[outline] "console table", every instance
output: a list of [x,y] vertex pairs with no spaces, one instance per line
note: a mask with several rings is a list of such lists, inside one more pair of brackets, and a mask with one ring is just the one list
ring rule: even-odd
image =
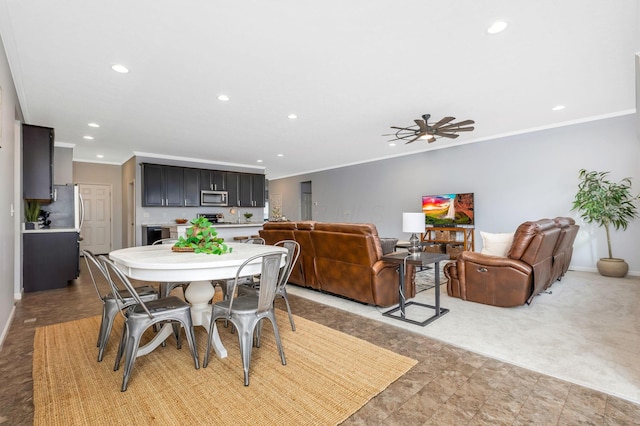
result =
[[[383,315],[421,326],[425,326],[448,312],[450,309],[440,308],[440,270],[439,263],[445,260],[449,260],[449,255],[436,253],[420,252],[412,255],[404,252],[395,252],[387,255],[383,255],[381,259],[387,262],[399,264],[399,306],[383,313]],[[431,264],[435,264],[434,270],[435,278],[435,305],[431,305],[413,301],[405,302],[405,284],[404,280],[406,267],[406,264],[411,264],[423,268]],[[433,315],[425,320],[421,321],[408,318],[406,314],[406,307],[411,305],[436,310]]]

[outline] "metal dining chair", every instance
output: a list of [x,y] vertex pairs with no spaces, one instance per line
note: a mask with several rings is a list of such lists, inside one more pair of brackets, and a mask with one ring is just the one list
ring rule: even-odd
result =
[[[114,366],[114,372],[119,369],[121,359],[124,355],[124,371],[121,391],[126,391],[128,383],[138,352],[142,335],[150,327],[156,324],[168,322],[177,322],[184,328],[196,370],[200,368],[190,307],[187,302],[175,296],[171,296],[145,302],[135,292],[131,283],[121,270],[111,261],[104,256],[100,256],[99,260],[103,266],[114,294],[118,295],[116,299],[122,308],[125,299],[119,297],[120,291],[119,284],[132,294],[137,303],[125,309],[120,309],[125,321],[121,339]],[[181,345],[178,341],[178,350]]]
[[[292,330],[295,331],[295,324],[292,315],[286,287],[288,280],[300,254],[300,244],[293,240],[282,240],[274,244],[274,246],[281,246],[287,248],[287,263],[281,270],[276,291],[276,296],[281,296],[284,300],[286,305],[288,316]],[[239,295],[256,294],[259,289],[255,286],[240,285],[237,290]],[[259,347],[259,334],[255,345]]]
[[[103,305],[101,322],[97,340],[98,354],[98,362],[102,361],[105,349],[109,339],[115,317],[120,310],[127,308],[137,302],[128,290],[119,291],[118,296],[122,301],[120,305],[109,284],[108,291],[101,291],[101,287],[98,283],[100,276],[108,282],[108,278],[103,266],[92,252],[88,250],[82,250],[83,255],[90,276],[95,289]],[[133,288],[134,292],[144,301],[150,301],[158,298],[158,292],[151,286],[144,285]]]
[[[229,296],[227,290],[232,284],[233,280],[215,280],[211,282],[214,286],[216,285],[220,286],[223,295],[223,299],[227,300]],[[242,244],[254,244],[265,245],[265,240],[260,237],[254,237],[242,241]],[[252,276],[242,277],[244,281],[240,284],[249,285],[254,285],[256,277]]]
[[[174,288],[181,287],[184,295],[184,293],[188,287],[189,282],[160,282],[160,297],[168,297]],[[174,245],[179,239],[169,238],[165,238],[163,239],[157,240],[152,243],[152,245],[169,244]]]
[[[272,325],[277,346],[281,357],[282,365],[286,365],[286,360],[282,346],[276,321],[273,303],[276,293],[280,272],[283,253],[279,251],[272,251],[251,257],[241,264],[237,272],[229,293],[229,299],[212,304],[212,313],[210,321],[210,331],[214,327],[216,320],[223,319],[232,323],[238,332],[239,343],[243,366],[245,387],[249,385],[249,371],[254,334],[259,323],[264,319],[268,319]],[[261,259],[261,270],[259,291],[257,297],[247,296],[235,296],[235,291],[244,274],[243,271],[250,263],[254,263]],[[207,368],[212,343],[213,333],[208,340],[203,366]]]

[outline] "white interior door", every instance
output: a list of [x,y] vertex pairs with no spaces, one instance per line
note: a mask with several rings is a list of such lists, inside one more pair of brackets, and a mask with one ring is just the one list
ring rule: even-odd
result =
[[84,202],[84,219],[81,231],[82,240],[80,244],[81,249],[92,251],[95,254],[105,254],[111,251],[111,185],[89,184],[79,184],[79,190]]

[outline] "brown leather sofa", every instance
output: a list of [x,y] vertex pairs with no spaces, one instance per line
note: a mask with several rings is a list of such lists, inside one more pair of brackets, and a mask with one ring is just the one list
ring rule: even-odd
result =
[[[306,222],[266,222],[259,234],[269,245],[283,239],[294,239],[301,244],[301,254],[289,280],[290,283],[346,297],[361,302],[385,307],[399,303],[397,264],[382,261],[382,249],[376,227],[372,224]],[[414,267],[407,267],[407,274],[405,298],[415,297]]]
[[530,303],[536,295],[548,288],[566,272],[571,258],[573,242],[578,229],[572,218],[557,218],[525,222],[519,226],[514,235],[513,243],[506,257],[492,256],[469,251],[462,252],[455,261],[444,266],[444,273],[447,280],[447,292],[449,296],[485,304],[504,307],[511,307]]
[[553,220],[560,229],[560,235],[556,246],[554,250],[553,258],[552,279],[550,286],[556,280],[560,281],[567,271],[571,260],[573,249],[573,244],[579,230],[579,226],[575,224],[574,219],[566,217],[558,217]]

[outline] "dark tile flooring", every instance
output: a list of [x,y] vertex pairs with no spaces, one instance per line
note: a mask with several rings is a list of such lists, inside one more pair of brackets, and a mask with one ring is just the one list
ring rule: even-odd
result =
[[[640,406],[618,398],[482,356],[388,325],[364,318],[301,298],[290,296],[293,312],[301,316],[418,360],[417,365],[343,423],[347,425],[615,425],[640,425]],[[27,294],[17,303],[14,319],[0,354],[0,425],[31,425],[33,421],[32,358],[34,331],[36,327],[97,315],[101,312],[101,305],[85,273],[68,288]]]

